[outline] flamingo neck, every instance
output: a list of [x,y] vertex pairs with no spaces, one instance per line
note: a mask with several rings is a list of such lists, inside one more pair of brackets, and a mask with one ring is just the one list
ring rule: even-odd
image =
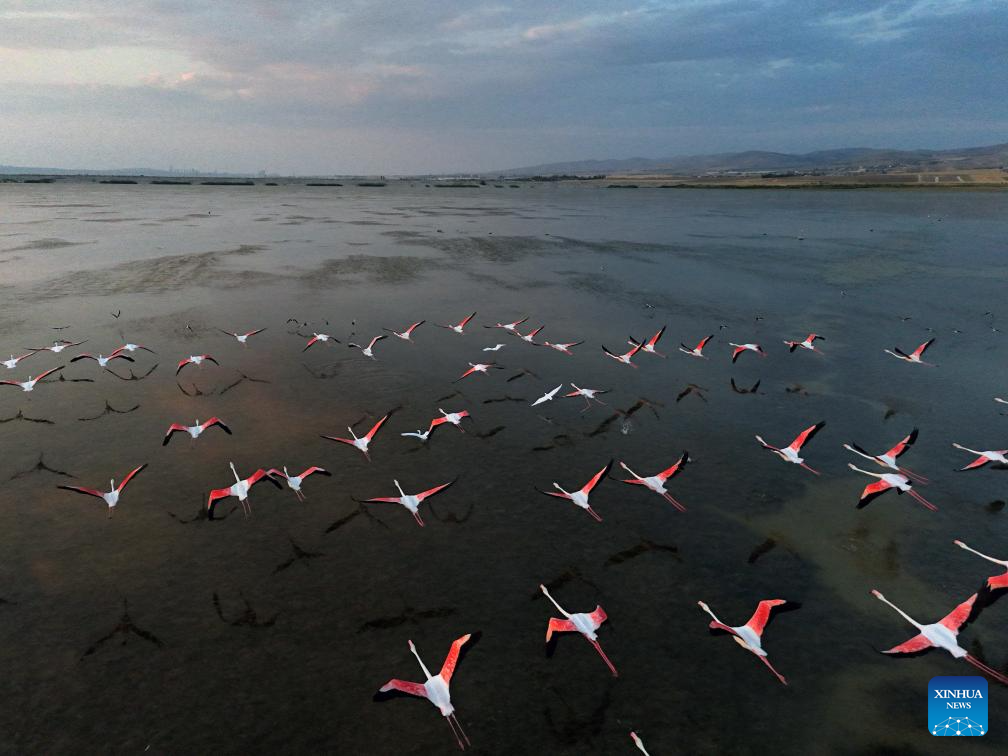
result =
[[432,676],[417,652],[415,647],[410,641],[410,649],[413,654],[417,660],[422,670],[429,680]]
[[562,608],[551,595],[545,587],[544,585],[539,585],[542,592],[550,601],[564,616],[569,618],[571,615]]

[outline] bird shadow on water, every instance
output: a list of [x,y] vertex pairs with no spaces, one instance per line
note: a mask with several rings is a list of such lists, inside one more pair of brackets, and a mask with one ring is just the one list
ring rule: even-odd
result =
[[121,645],[126,646],[131,634],[160,648],[164,646],[163,642],[152,633],[137,626],[129,614],[127,598],[123,597],[123,613],[115,627],[111,631],[94,642],[81,656],[81,661],[87,657],[95,653],[107,642],[117,637],[122,636]]
[[238,627],[268,628],[273,626],[280,614],[276,613],[267,619],[259,620],[258,615],[242,592],[238,592],[245,607],[240,613],[231,618],[225,618],[218,593],[214,592],[212,596],[213,605],[217,614],[221,621],[231,626]]

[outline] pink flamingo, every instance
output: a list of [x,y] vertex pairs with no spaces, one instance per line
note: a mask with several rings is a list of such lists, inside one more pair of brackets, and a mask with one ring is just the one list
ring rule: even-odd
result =
[[1008,560],[1000,560],[990,557],[971,548],[958,539],[953,542],[961,548],[974,554],[986,560],[1004,567],[1007,571],[1003,574],[989,577],[985,583],[988,589],[992,591],[1008,588]]
[[923,354],[934,341],[936,339],[932,338],[919,346],[910,354],[905,353],[896,346],[893,350],[883,349],[885,353],[907,362],[931,366],[935,366],[931,363],[925,362],[922,359]]
[[922,496],[912,489],[912,485],[908,476],[898,473],[888,473],[880,474],[867,471],[848,463],[848,468],[879,479],[876,483],[868,484],[863,491],[859,500],[858,509],[866,506],[875,498],[892,489],[896,489],[899,494],[907,493],[924,507],[933,511],[937,511],[937,507],[928,501]]
[[546,495],[569,500],[577,506],[587,511],[596,521],[601,522],[602,518],[591,508],[588,502],[589,496],[593,489],[608,472],[612,465],[613,460],[610,460],[605,467],[593,476],[581,489],[571,492],[564,490],[558,483],[554,482],[553,485],[560,493],[544,491],[537,488],[538,491]]
[[352,438],[349,439],[345,438],[322,435],[323,438],[344,443],[353,446],[362,452],[368,461],[370,461],[369,450],[369,445],[377,432],[388,418],[390,414],[387,414],[378,420],[365,436],[358,438],[351,427],[347,428]]
[[871,455],[855,443],[844,444],[845,449],[873,461],[880,466],[902,474],[924,484],[928,483],[928,479],[896,464],[897,458],[907,452],[918,437],[918,429],[914,428],[911,432],[885,453],[878,455]]
[[104,492],[94,489],[82,487],[61,485],[58,488],[92,496],[105,500],[108,507],[108,517],[111,518],[113,509],[117,506],[121,493],[129,482],[148,465],[146,463],[135,468],[127,474],[117,487],[114,480],[110,480],[110,491]]
[[689,460],[688,452],[684,451],[679,459],[671,466],[649,477],[640,476],[634,472],[625,464],[621,461],[619,466],[632,475],[633,479],[621,480],[622,483],[644,485],[650,490],[660,495],[680,511],[685,512],[686,508],[669,494],[664,485],[666,481],[675,476]]
[[554,632],[579,632],[589,641],[609,668],[614,677],[618,677],[618,673],[615,667],[601,648],[596,631],[607,619],[607,615],[601,606],[597,606],[592,613],[569,613],[559,605],[557,601],[552,597],[544,585],[540,584],[540,590],[564,616],[564,619],[550,618],[547,629],[546,642],[549,643]]
[[760,600],[755,612],[746,624],[739,626],[728,626],[719,620],[706,603],[698,600],[698,606],[713,618],[709,625],[711,629],[721,630],[731,634],[736,643],[746,650],[754,654],[763,662],[782,684],[787,685],[787,681],[769,662],[767,652],[761,647],[761,637],[773,609],[778,606],[784,605],[788,602],[782,599]]
[[419,513],[419,506],[425,499],[438,493],[452,485],[456,479],[444,484],[439,485],[419,493],[411,495],[405,493],[397,480],[393,481],[400,494],[400,497],[377,497],[363,500],[363,503],[397,503],[401,505],[411,512],[420,527],[426,526]]
[[825,421],[821,421],[801,432],[788,447],[780,448],[767,444],[759,434],[755,436],[756,440],[765,448],[776,454],[784,461],[796,464],[817,475],[821,474],[805,464],[803,458],[798,455],[803,446],[825,425]]

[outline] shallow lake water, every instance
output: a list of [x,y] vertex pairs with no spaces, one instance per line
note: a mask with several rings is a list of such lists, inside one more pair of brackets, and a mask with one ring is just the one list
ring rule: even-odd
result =
[[[1000,569],[953,546],[956,537],[987,554],[1007,559],[1005,470],[954,471],[973,458],[950,445],[1000,449],[1008,436],[1006,360],[1008,205],[1004,193],[624,190],[562,185],[442,190],[404,181],[381,188],[137,186],[0,184],[0,357],[67,338],[85,345],[34,355],[0,377],[20,380],[61,364],[65,369],[30,393],[0,385],[0,750],[13,753],[453,752],[456,742],[435,708],[420,699],[373,700],[389,677],[423,681],[407,639],[436,671],[455,637],[474,633],[451,683],[452,699],[475,753],[633,754],[629,731],[638,731],[651,753],[944,752],[926,731],[930,677],[974,673],[940,649],[906,660],[877,653],[912,637],[915,629],[868,593],[874,587],[921,622],[935,622]],[[921,432],[905,463],[933,481],[919,489],[939,512],[892,492],[857,510],[866,478],[847,469],[849,441],[881,454],[916,426]],[[686,512],[613,473],[590,496],[601,521],[534,488],[578,488],[612,458],[648,475],[671,465],[685,449],[692,460],[668,486]],[[250,492],[251,517],[224,500],[212,522],[203,517],[208,491],[233,482],[229,461],[244,475],[258,468],[324,466],[333,476],[307,478],[305,502],[264,482]],[[763,641],[787,688],[727,636],[709,634],[700,599],[730,624],[742,624],[767,597],[801,603],[772,621]],[[543,635],[555,609],[536,591],[541,582],[568,611],[607,611],[598,639],[621,674],[615,679],[585,639],[568,633],[547,653]],[[999,670],[1008,670],[1008,600],[989,605],[960,635],[962,645]],[[820,419],[827,425],[804,449],[817,477],[759,448],[754,433],[780,446]],[[990,682],[990,733],[971,752],[1005,752],[1008,691]],[[109,520],[103,502],[56,488],[67,484],[100,488],[145,462]],[[421,505],[424,529],[398,504],[359,504],[360,499],[422,490],[458,477],[455,485]],[[545,325],[537,340],[585,341],[568,356],[482,326],[529,316],[523,332]],[[666,326],[661,357],[640,353],[633,369],[603,356]],[[161,443],[168,425],[219,416],[233,430]],[[560,382],[610,391],[586,411],[580,398],[529,405]],[[371,458],[319,436],[360,432],[394,409],[371,446]],[[374,361],[345,345],[422,319],[411,344],[390,337],[376,344]],[[440,427],[425,444],[399,434],[426,427],[440,408],[471,413],[462,428]],[[151,347],[106,371],[76,354],[108,352],[127,341]],[[910,350],[933,336],[933,368],[897,362],[883,348]],[[811,331],[824,335],[820,355],[782,345]],[[744,354],[732,365],[728,342],[760,342],[769,355]],[[505,368],[453,382],[471,363],[491,359]],[[220,362],[175,372],[179,359],[204,352]],[[711,333],[704,361],[678,353]],[[478,312],[463,336],[438,327]],[[267,328],[243,346],[221,332]],[[302,351],[314,330],[342,340]]]

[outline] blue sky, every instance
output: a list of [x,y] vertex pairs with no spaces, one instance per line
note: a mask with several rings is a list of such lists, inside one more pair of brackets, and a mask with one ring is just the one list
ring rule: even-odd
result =
[[593,1],[367,0],[312,2],[305,0],[134,0],[114,3],[91,0],[0,0],[0,164],[88,167],[167,166],[305,173],[402,173],[485,170],[573,159],[671,155],[756,149],[803,151],[844,146],[951,147],[1008,141],[1008,0],[784,1],[772,0]]

